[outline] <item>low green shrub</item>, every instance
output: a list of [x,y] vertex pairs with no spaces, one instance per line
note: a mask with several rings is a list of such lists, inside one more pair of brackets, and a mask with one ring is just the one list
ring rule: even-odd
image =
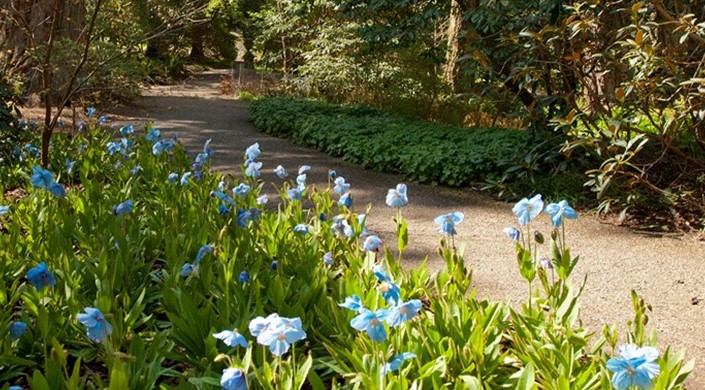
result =
[[[520,273],[528,282],[528,300],[519,307],[476,297],[471,275],[462,258],[463,244],[455,244],[455,224],[462,222],[462,213],[449,213],[435,219],[445,236],[440,249],[446,268],[431,275],[425,265],[407,271],[401,266],[408,238],[402,207],[407,201],[405,187],[398,186],[388,202],[399,207],[396,219],[398,257],[365,229],[365,216],[341,204],[332,188],[316,189],[306,185],[306,175],[281,183],[278,196],[264,197],[256,144],[247,149],[242,179],[234,182],[208,169],[211,152],[208,141],[196,156],[188,156],[178,142],[148,128],[147,137],[132,135],[130,126],[120,129],[122,136],[115,140],[91,118],[88,129],[72,138],[56,135],[49,172],[36,167],[37,159],[30,155],[10,167],[0,167],[6,176],[17,175],[24,184],[22,190],[0,194],[0,383],[36,389],[145,389],[222,388],[231,389],[407,389],[434,388],[593,389],[609,387],[615,371],[632,379],[637,372],[657,389],[680,389],[693,365],[684,363],[684,352],[654,354],[655,337],[645,332],[647,305],[634,295],[635,318],[623,339],[634,345],[620,349],[622,357],[614,357],[619,337],[613,328],[606,328],[601,335],[588,332],[579,323],[579,289],[572,286],[569,276],[578,259],[571,256],[563,229],[553,228],[544,245],[531,224],[543,207],[536,198],[521,201],[516,208],[523,229],[512,231]],[[545,208],[551,216],[573,217],[568,206],[559,203]],[[551,254],[546,260],[537,261],[538,252]]]
[[330,105],[318,102],[285,98],[262,98],[250,104],[250,115],[255,126],[272,135],[283,137],[292,137],[298,143],[316,148],[330,154],[375,170],[402,173],[411,179],[424,183],[442,184],[454,187],[482,183],[488,180],[501,178],[506,170],[506,162],[523,158],[528,151],[528,144],[535,142],[527,132],[501,128],[463,128],[422,121],[404,119],[382,111],[367,108]]

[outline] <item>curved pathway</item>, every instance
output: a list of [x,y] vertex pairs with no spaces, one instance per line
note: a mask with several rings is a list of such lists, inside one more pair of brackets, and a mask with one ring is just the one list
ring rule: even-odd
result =
[[[626,321],[633,318],[630,291],[634,290],[652,306],[649,327],[657,331],[660,352],[669,344],[675,349],[687,348],[687,360],[696,359],[695,369],[688,382],[689,388],[705,388],[705,334],[700,327],[705,321],[705,245],[692,236],[666,236],[646,235],[604,223],[589,215],[581,215],[579,220],[567,222],[568,243],[573,254],[580,254],[580,261],[573,276],[575,285],[587,274],[587,285],[583,293],[581,318],[589,328],[600,333],[603,324],[620,324],[620,333],[624,334]],[[139,124],[149,121],[168,135],[175,131],[189,150],[200,149],[206,139],[211,138],[214,151],[213,167],[239,177],[245,148],[258,141],[262,152],[264,191],[274,195],[273,183],[281,183],[271,170],[281,163],[292,175],[303,164],[312,166],[308,181],[323,189],[327,184],[327,171],[333,168],[351,184],[355,206],[360,212],[372,204],[368,227],[395,248],[393,216],[395,212],[384,204],[386,191],[404,180],[401,176],[369,171],[313,150],[294,145],[291,140],[275,138],[257,131],[248,120],[247,103],[220,94],[219,77],[226,72],[211,71],[200,74],[179,85],[153,87],[147,90],[137,106],[115,111],[121,121]],[[437,252],[439,237],[432,219],[438,215],[457,210],[465,213],[465,220],[457,226],[459,240],[466,243],[465,258],[468,265],[474,267],[474,284],[479,296],[517,302],[526,298],[526,284],[519,274],[513,245],[502,232],[503,228],[517,224],[510,204],[494,201],[489,196],[471,191],[407,183],[410,204],[402,211],[409,224],[409,248],[405,254],[406,265],[416,267],[428,254],[430,269],[444,266]],[[536,227],[548,235],[551,223],[544,215]]]

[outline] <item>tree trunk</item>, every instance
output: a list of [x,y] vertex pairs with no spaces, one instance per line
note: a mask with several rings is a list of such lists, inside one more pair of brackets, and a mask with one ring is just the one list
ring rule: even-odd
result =
[[454,93],[456,90],[456,85],[455,81],[457,73],[456,63],[458,58],[459,48],[459,38],[462,22],[462,9],[459,0],[451,0],[450,14],[449,16],[447,34],[447,42],[445,63],[443,71],[443,78],[445,82]]

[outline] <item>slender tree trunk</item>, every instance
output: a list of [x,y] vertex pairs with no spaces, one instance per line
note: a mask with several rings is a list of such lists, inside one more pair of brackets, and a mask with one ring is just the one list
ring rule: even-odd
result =
[[447,32],[447,42],[445,64],[443,70],[443,79],[454,93],[456,90],[456,82],[457,68],[456,63],[458,58],[459,48],[459,39],[462,22],[462,9],[459,0],[451,0],[451,4]]

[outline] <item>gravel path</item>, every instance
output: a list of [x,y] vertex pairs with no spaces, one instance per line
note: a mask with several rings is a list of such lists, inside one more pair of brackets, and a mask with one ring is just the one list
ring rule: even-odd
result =
[[[568,242],[573,254],[581,254],[573,279],[576,285],[587,274],[587,285],[583,293],[581,318],[590,329],[600,332],[603,324],[624,324],[633,317],[630,295],[632,288],[652,306],[649,326],[658,333],[660,352],[669,344],[675,349],[687,348],[687,359],[696,359],[696,367],[688,382],[689,388],[705,388],[705,333],[699,328],[705,320],[705,245],[690,235],[646,235],[601,222],[591,215],[581,215],[578,221],[569,221],[567,226]],[[368,227],[395,248],[393,210],[383,204],[387,190],[403,180],[402,176],[366,171],[360,167],[310,149],[297,146],[287,139],[274,138],[256,130],[248,120],[247,103],[221,95],[218,83],[222,72],[212,71],[194,76],[184,84],[149,88],[137,106],[115,111],[119,121],[141,124],[152,120],[166,135],[176,131],[188,149],[197,150],[210,137],[215,153],[213,163],[215,168],[239,176],[245,148],[258,141],[262,152],[264,191],[274,195],[273,183],[281,183],[271,170],[281,163],[291,174],[303,163],[312,166],[308,181],[321,188],[326,186],[328,169],[334,169],[351,184],[355,207],[362,212],[368,204],[372,205]],[[404,259],[410,267],[417,266],[427,254],[429,268],[436,269],[443,265],[436,250],[439,239],[432,218],[455,210],[465,212],[465,220],[457,227],[459,240],[466,243],[465,259],[474,269],[474,284],[479,296],[517,302],[526,298],[526,284],[519,275],[513,245],[501,230],[516,223],[510,204],[494,201],[487,195],[471,191],[407,183],[410,204],[402,211],[409,224],[409,248]],[[551,222],[544,216],[536,227],[548,235]]]

